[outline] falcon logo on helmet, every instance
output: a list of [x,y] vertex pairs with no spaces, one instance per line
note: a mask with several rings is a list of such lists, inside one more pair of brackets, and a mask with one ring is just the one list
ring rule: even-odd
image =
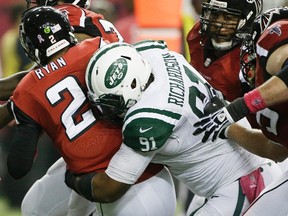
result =
[[270,9],[266,11],[262,14],[257,17],[256,18],[253,24],[253,31],[252,36],[255,43],[256,43],[260,36],[268,27],[269,26],[275,22],[281,19],[286,19],[288,16],[288,7],[278,7],[280,8],[276,8]]

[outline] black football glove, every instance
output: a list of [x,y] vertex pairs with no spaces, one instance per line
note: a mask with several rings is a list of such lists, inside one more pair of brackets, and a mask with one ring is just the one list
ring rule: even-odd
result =
[[92,193],[92,180],[95,175],[95,173],[81,174],[78,175],[73,173],[72,171],[68,169],[65,173],[65,182],[67,186],[82,196],[90,201],[94,202],[95,201]]
[[224,107],[219,110],[209,115],[204,117],[198,122],[193,125],[197,128],[194,132],[193,135],[197,135],[203,132],[204,132],[204,135],[202,139],[202,142],[206,142],[213,133],[212,140],[213,141],[215,141],[221,134],[220,138],[226,138],[224,134],[225,134],[225,129],[234,122],[233,119],[225,107]]

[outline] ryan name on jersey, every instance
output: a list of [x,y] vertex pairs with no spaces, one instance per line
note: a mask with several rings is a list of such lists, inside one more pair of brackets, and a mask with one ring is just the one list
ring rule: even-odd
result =
[[39,68],[33,71],[38,78],[40,80],[46,75],[56,71],[68,65],[64,59],[64,58],[61,57],[49,63],[41,68]]

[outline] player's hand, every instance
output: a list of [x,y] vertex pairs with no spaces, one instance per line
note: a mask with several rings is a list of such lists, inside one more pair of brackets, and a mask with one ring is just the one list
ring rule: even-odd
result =
[[234,123],[234,121],[227,109],[224,107],[213,113],[203,117],[200,121],[195,123],[194,126],[196,129],[193,134],[193,135],[197,135],[203,133],[204,131],[204,135],[202,139],[202,142],[206,142],[211,136],[212,134],[212,141],[215,141],[218,137],[223,138],[225,138],[225,131],[228,126],[233,123]]

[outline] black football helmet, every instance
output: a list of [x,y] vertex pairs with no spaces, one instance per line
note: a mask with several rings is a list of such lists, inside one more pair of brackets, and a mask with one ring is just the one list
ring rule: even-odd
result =
[[49,6],[44,6],[40,7],[35,7],[28,10],[23,14],[21,22],[19,29],[19,36],[21,44],[29,58],[34,61],[39,65],[44,65],[48,63],[52,56],[66,47],[75,45],[77,42],[77,40],[73,33],[73,29],[70,25],[67,16],[63,13]]
[[[26,0],[27,4],[27,8],[30,8],[30,4],[32,3],[35,4],[39,6],[52,6],[56,5],[59,0]],[[89,8],[91,3],[91,0],[64,0],[65,3],[69,3],[72,4],[77,5],[83,8]]]
[[[209,0],[202,4],[202,15],[200,16],[201,28],[201,34],[208,37],[212,39],[222,39],[226,41],[230,41],[230,43],[219,44],[219,48],[227,49],[231,48],[233,44],[231,41],[235,42],[240,40],[245,37],[245,33],[250,33],[252,30],[252,25],[255,18],[257,16],[262,12],[263,3],[262,0]],[[234,25],[223,22],[219,21],[218,18],[220,15],[229,17],[230,16],[236,17],[237,20]],[[224,28],[232,30],[233,34],[225,35],[221,33]],[[215,48],[218,47],[216,43]]]
[[273,8],[266,11],[262,14],[257,16],[254,21],[252,27],[252,33],[248,35],[245,36],[245,38],[242,43],[240,50],[241,50],[240,55],[240,72],[241,72],[244,79],[250,86],[254,87],[255,82],[254,77],[255,77],[256,59],[256,49],[255,51],[256,44],[259,38],[264,31],[273,23],[282,19],[288,19],[288,7],[275,7],[277,8]]

